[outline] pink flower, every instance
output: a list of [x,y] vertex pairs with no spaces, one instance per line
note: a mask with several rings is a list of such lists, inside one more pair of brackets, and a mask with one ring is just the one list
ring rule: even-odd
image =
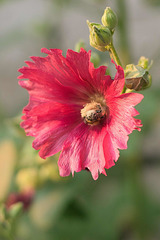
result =
[[61,151],[58,163],[61,176],[67,176],[71,173],[78,172],[84,169],[89,169],[94,179],[98,179],[98,173],[102,173],[106,175],[105,169],[112,167],[119,158],[119,149],[127,149],[128,135],[135,129],[139,130],[142,125],[140,120],[133,118],[139,114],[134,108],[142,99],[143,95],[136,93],[129,93],[121,94],[124,84],[124,73],[122,67],[116,66],[117,72],[113,81],[110,76],[105,75],[106,67],[102,66],[96,69],[90,61],[90,53],[82,49],[80,53],[68,50],[66,57],[62,56],[62,51],[58,49],[42,49],[43,52],[49,55],[46,57],[30,57],[34,62],[26,61],[28,67],[24,67],[19,70],[22,74],[18,79],[30,79],[23,81],[19,81],[20,85],[28,90],[30,96],[29,103],[23,110],[24,115],[21,125],[25,130],[27,134],[34,137],[33,146],[36,150],[40,149],[39,155],[43,158],[49,157],[60,151]]

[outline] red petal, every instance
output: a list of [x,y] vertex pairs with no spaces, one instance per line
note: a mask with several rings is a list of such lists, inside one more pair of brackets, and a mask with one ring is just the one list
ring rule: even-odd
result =
[[110,112],[110,116],[108,120],[108,128],[107,128],[110,134],[112,141],[116,148],[122,149],[126,149],[127,147],[128,136],[133,130],[138,129],[142,126],[141,121],[134,118],[134,116],[138,114],[137,110],[136,110],[132,107],[137,104],[142,100],[143,96],[143,95],[135,93],[129,93],[127,94],[123,94],[118,97],[114,98],[114,99],[109,105]]
[[105,134],[102,130],[95,127],[94,129],[84,124],[81,124],[78,128],[73,131],[70,136],[65,143],[61,154],[58,163],[61,177],[62,176],[68,176],[71,171],[73,175],[75,173],[73,172],[78,172],[86,168],[88,168],[90,171],[95,181],[98,177],[98,172],[105,174],[106,174],[104,169],[105,165],[105,160],[103,150],[103,141]]

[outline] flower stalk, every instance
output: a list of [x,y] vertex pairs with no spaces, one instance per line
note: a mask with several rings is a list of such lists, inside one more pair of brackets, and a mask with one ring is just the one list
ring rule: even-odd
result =
[[106,47],[109,52],[110,56],[115,62],[116,64],[122,66],[122,64],[119,57],[113,44],[113,41],[111,41],[110,45]]
[[[122,64],[116,50],[113,44],[113,42],[112,40],[109,46],[106,46],[106,48],[109,52],[111,59],[113,59],[117,65],[123,66],[122,65]],[[125,93],[126,91],[126,87],[124,84],[124,87],[122,91],[122,93]]]

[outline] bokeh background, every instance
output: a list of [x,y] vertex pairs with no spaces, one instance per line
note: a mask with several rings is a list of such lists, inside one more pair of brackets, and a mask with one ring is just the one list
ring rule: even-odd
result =
[[[10,239],[31,240],[111,240],[160,240],[160,234],[160,66],[160,0],[80,0],[0,0],[0,7],[0,144],[0,240]],[[44,47],[49,48],[61,48],[65,53],[68,48],[74,49],[77,42],[83,39],[87,50],[92,49],[95,53],[100,55],[101,60],[99,64],[111,64],[107,53],[102,54],[89,46],[89,33],[86,21],[99,22],[106,6],[109,6],[116,11],[119,21],[114,38],[115,45],[121,57],[123,64],[137,63],[140,56],[144,56],[154,61],[151,71],[153,82],[151,89],[143,91],[145,98],[137,108],[144,125],[141,132],[133,132],[130,136],[127,150],[120,152],[120,158],[114,167],[107,171],[107,177],[101,175],[98,180],[94,181],[89,172],[85,171],[75,174],[74,178],[70,177],[64,178],[59,177],[57,165],[58,154],[46,160],[39,159],[38,152],[31,148],[32,138],[25,136],[24,132],[19,126],[22,108],[27,104],[28,98],[27,92],[19,87],[17,78],[18,74],[17,70],[24,65],[24,60],[29,60],[29,56],[44,56],[39,50]],[[21,204],[15,204],[20,201],[24,204],[22,209]]]

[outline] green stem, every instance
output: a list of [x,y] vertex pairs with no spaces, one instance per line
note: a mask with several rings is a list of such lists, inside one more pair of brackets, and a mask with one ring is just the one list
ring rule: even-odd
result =
[[115,62],[116,64],[122,66],[122,64],[117,53],[115,48],[114,47],[113,43],[112,41],[109,47],[109,50],[110,56]]
[[[122,64],[119,57],[113,44],[113,43],[112,41],[110,45],[109,46],[109,50],[108,48],[110,55],[110,57],[114,60],[116,64],[122,66]],[[126,92],[126,88],[124,84],[124,87],[122,91],[122,94]]]

